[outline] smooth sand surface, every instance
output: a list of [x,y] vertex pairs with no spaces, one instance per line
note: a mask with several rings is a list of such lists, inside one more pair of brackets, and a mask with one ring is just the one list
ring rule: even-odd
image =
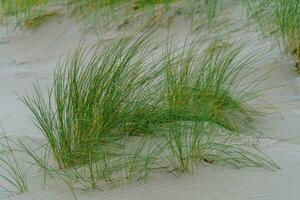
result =
[[[260,169],[244,169],[240,170],[215,167],[201,167],[192,175],[179,178],[174,178],[169,175],[161,176],[148,183],[137,186],[132,185],[121,189],[116,189],[111,191],[95,192],[82,194],[77,198],[85,200],[91,199],[92,200],[100,199],[111,200],[180,200],[184,199],[195,200],[282,200],[298,200],[300,195],[299,188],[300,168],[299,170],[300,158],[300,150],[299,146],[286,144],[276,144],[272,143],[268,149],[267,153],[281,165],[282,169],[278,171],[267,171]],[[57,186],[49,188],[45,191],[36,191],[32,193],[19,196],[13,199],[29,199],[45,199],[62,200],[73,199],[73,197],[67,189]]]
[[[188,174],[177,178],[169,174],[155,174],[151,180],[144,184],[131,185],[111,190],[90,192],[81,192],[77,198],[94,200],[98,199],[111,200],[183,200],[300,200],[300,79],[293,67],[293,63],[286,57],[280,54],[280,50],[272,39],[256,40],[251,48],[264,48],[269,49],[268,56],[258,64],[261,70],[256,74],[277,68],[268,76],[262,87],[271,88],[263,93],[262,101],[258,105],[268,113],[264,118],[254,122],[256,126],[262,135],[259,145],[264,152],[280,165],[281,169],[276,171],[270,171],[262,169],[233,169],[225,167],[211,166],[200,166],[192,175]],[[23,95],[31,92],[33,83],[37,81],[46,91],[46,86],[51,83],[54,70],[57,62],[62,54],[74,49],[83,36],[78,24],[70,19],[61,18],[51,20],[33,32],[3,36],[0,43],[0,122],[6,132],[10,135],[27,136],[41,139],[41,133],[30,123],[30,114],[22,103],[17,99],[17,95]],[[63,200],[75,199],[68,188],[62,183],[57,182],[46,185],[46,190],[41,187],[40,177],[29,177],[30,192],[11,198],[22,200]],[[246,40],[250,38],[254,38],[260,34],[251,27],[239,25],[246,21],[237,20],[241,17],[237,7],[233,7],[224,11],[218,20],[219,24],[232,20],[229,26],[238,28],[226,37],[231,40]],[[188,31],[188,27],[182,18],[177,18],[170,28],[171,32],[179,43],[183,43]],[[207,27],[192,33],[193,37],[207,37]],[[102,39],[112,39],[117,35],[113,30],[104,34]],[[157,35],[160,36],[167,33],[166,29],[162,27],[157,30]],[[97,37],[91,34],[90,41]]]

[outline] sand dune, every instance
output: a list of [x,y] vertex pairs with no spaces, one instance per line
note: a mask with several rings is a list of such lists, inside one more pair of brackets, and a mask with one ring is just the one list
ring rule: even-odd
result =
[[[111,190],[88,192],[79,192],[78,199],[129,200],[137,199],[142,200],[179,200],[183,199],[200,200],[296,200],[300,199],[300,122],[300,82],[292,63],[284,56],[280,54],[279,48],[268,39],[255,42],[254,46],[259,46],[272,49],[261,63],[261,71],[277,68],[273,73],[269,75],[264,83],[264,87],[274,88],[265,92],[262,98],[269,104],[257,104],[269,113],[264,118],[255,122],[258,129],[262,134],[262,138],[258,144],[264,152],[280,165],[280,170],[272,171],[261,169],[234,169],[208,165],[197,168],[192,176],[188,174],[181,177],[175,177],[170,174],[156,174],[149,182],[142,184],[125,186],[121,188]],[[7,42],[0,43],[0,121],[3,127],[9,135],[28,136],[34,138],[41,138],[40,132],[34,128],[29,119],[30,115],[26,108],[17,98],[16,94],[23,95],[31,91],[33,82],[38,81],[44,89],[52,80],[52,75],[59,57],[75,47],[84,35],[80,28],[80,24],[65,18],[52,19],[34,32],[28,32],[18,35],[7,35]],[[10,199],[28,200],[49,199],[53,200],[74,199],[73,195],[63,183],[55,182],[50,183],[44,190],[40,185],[40,178],[30,178],[30,192]],[[188,33],[184,19],[178,18],[170,28],[175,37],[182,42]],[[245,40],[260,34],[255,31],[249,31],[248,27],[241,27],[228,38]],[[224,14],[235,19],[238,12],[234,12],[234,6],[231,11],[227,10]],[[104,34],[102,39],[110,39],[117,36],[113,31]],[[168,32],[162,27],[156,32],[160,36]],[[96,41],[96,36],[90,33],[89,42]],[[199,35],[206,35],[206,29],[199,31]]]

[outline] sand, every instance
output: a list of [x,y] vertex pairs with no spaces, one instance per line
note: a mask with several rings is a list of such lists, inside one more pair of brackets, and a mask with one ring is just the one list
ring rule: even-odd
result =
[[[146,183],[129,185],[111,190],[88,192],[80,192],[78,199],[132,200],[179,200],[183,199],[196,200],[298,200],[300,196],[300,122],[300,79],[296,72],[290,59],[281,54],[275,42],[270,39],[255,40],[251,46],[255,48],[264,48],[269,50],[267,56],[259,63],[260,69],[254,76],[266,71],[277,68],[268,76],[262,87],[273,88],[265,91],[262,98],[264,102],[257,105],[268,113],[264,118],[256,121],[255,125],[262,134],[262,138],[259,142],[260,148],[270,157],[280,165],[280,170],[272,171],[261,169],[233,169],[225,167],[207,165],[198,167],[193,174],[187,174],[180,177],[175,177],[168,173],[154,174],[153,178]],[[42,134],[30,123],[30,114],[22,103],[18,99],[17,95],[21,96],[31,92],[33,83],[37,81],[45,91],[52,80],[52,74],[61,55],[73,49],[84,35],[80,25],[71,19],[62,17],[50,20],[34,31],[11,31],[6,36],[5,31],[1,30],[0,47],[0,122],[7,134],[16,136],[42,139]],[[57,200],[70,200],[75,198],[63,183],[56,182],[48,184],[45,190],[40,184],[40,177],[29,177],[30,186],[29,193],[17,196],[11,199],[28,200],[42,200],[46,199]],[[225,21],[232,21],[229,27],[237,29],[225,38],[233,40],[246,40],[250,38],[261,38],[254,27],[241,26],[245,21],[237,7],[233,7],[224,11],[218,20],[219,25],[215,27],[216,31]],[[185,38],[189,31],[188,26],[182,17],[178,17],[170,27],[170,31],[179,43],[183,43]],[[109,40],[119,36],[116,30],[101,31],[101,40]],[[207,26],[193,33],[193,37],[207,38]],[[163,26],[156,31],[157,37],[162,38],[168,32]],[[88,43],[92,44],[97,38],[95,34],[89,32]]]

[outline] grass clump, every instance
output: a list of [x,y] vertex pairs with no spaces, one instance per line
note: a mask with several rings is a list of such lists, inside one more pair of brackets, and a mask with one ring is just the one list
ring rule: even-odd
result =
[[299,71],[300,53],[300,2],[297,0],[264,0],[262,1],[246,1],[251,14],[254,19],[258,22],[259,26],[264,33],[273,35],[278,41],[280,45],[284,48],[287,53],[293,57],[296,63],[297,68]]
[[253,68],[254,61],[258,59],[264,52],[258,50],[257,53],[244,53],[248,43],[231,43],[223,47],[219,47],[220,40],[218,39],[210,43],[205,47],[201,47],[198,42],[187,43],[181,48],[174,50],[169,47],[162,63],[162,67],[164,71],[163,101],[162,106],[159,110],[165,110],[163,135],[165,147],[162,152],[173,168],[182,172],[186,172],[191,170],[201,162],[212,163],[220,163],[232,166],[237,168],[251,166],[257,166],[267,168],[278,168],[276,164],[260,152],[237,143],[239,136],[244,135],[246,131],[253,133],[254,129],[251,125],[252,120],[262,114],[246,103],[249,101],[256,98],[258,94],[257,86],[264,78],[266,74],[249,81],[249,77],[257,68]]
[[49,0],[2,0],[0,3],[0,23],[3,22],[7,21],[8,23],[16,21],[16,24],[23,25],[30,28],[35,28],[40,25],[42,21],[43,21],[48,17],[53,16],[58,14],[55,12],[48,12],[47,10],[47,6],[49,2]]
[[[216,0],[209,0],[211,1],[203,0],[198,1],[196,0],[131,0],[127,1],[121,0],[92,1],[81,1],[77,0],[70,3],[70,9],[75,16],[87,19],[95,24],[107,22],[103,24],[111,24],[111,22],[118,24],[118,28],[124,27],[132,23],[134,24],[138,18],[144,25],[156,25],[167,24],[171,22],[173,18],[177,17],[179,15],[183,15],[187,18],[190,18],[192,22],[195,14],[205,13],[207,19],[211,24],[222,4]],[[118,12],[118,16],[114,14]]]
[[255,167],[261,167],[267,169],[279,169],[278,165],[260,151],[251,147],[237,143],[239,142],[231,136],[227,134],[224,135],[224,131],[212,123],[178,122],[169,126],[165,131],[164,137],[165,145],[162,152],[165,157],[165,159],[169,161],[171,168],[171,172],[175,175],[187,172],[192,172],[194,168],[197,168],[200,163],[226,165],[236,168]]
[[114,137],[118,138],[122,132],[125,122],[129,121],[128,117],[132,115],[145,105],[151,98],[148,93],[149,88],[156,74],[156,66],[149,68],[146,72],[143,65],[151,50],[147,49],[143,50],[143,46],[148,45],[143,35],[135,41],[130,38],[125,38],[101,50],[98,49],[90,55],[84,48],[79,48],[73,55],[67,58],[64,62],[59,64],[60,67],[55,75],[53,88],[49,89],[49,98],[46,102],[40,89],[36,86],[34,97],[29,97],[24,99],[24,103],[28,106],[35,116],[35,123],[44,134],[49,141],[55,157],[59,164],[60,168],[67,168],[77,165],[87,164],[90,156],[98,156],[99,145],[109,143]]
[[5,0],[1,1],[1,13],[4,15],[13,16],[11,15],[16,15],[20,13],[24,13],[25,11],[25,14],[30,15],[31,10],[38,7],[42,5],[44,5],[49,1],[47,0]]
[[21,163],[19,155],[21,151],[19,144],[11,138],[9,137],[3,132],[0,136],[0,179],[1,183],[0,188],[0,193],[5,195],[12,196],[23,193],[28,192],[27,171]]
[[256,58],[259,58],[261,52],[256,54],[249,54],[245,56],[241,55],[247,44],[230,44],[225,47],[218,47],[218,40],[212,42],[205,48],[199,48],[197,43],[186,45],[180,50],[168,55],[163,67],[165,70],[165,82],[166,106],[171,113],[177,120],[182,117],[182,120],[211,122],[220,126],[233,132],[241,132],[243,126],[245,127],[251,123],[251,119],[257,112],[246,103],[257,95],[256,87],[262,77],[250,82],[245,80],[255,69],[251,66]]
[[114,25],[119,28],[125,27],[130,24],[134,24],[138,18],[142,25],[153,25],[169,23],[174,18],[179,15],[185,15],[191,18],[197,13],[206,13],[209,22],[212,22],[220,8],[221,3],[215,0],[200,0],[202,1],[190,0],[69,0],[65,1],[51,0],[4,0],[0,2],[0,23],[7,22],[27,27],[33,29],[38,27],[49,18],[54,16],[69,15],[85,20],[85,24],[94,26],[97,25],[106,26]]
[[259,152],[253,153],[231,141],[235,134],[236,140],[246,129],[252,131],[251,120],[256,112],[245,103],[256,96],[255,85],[260,79],[248,82],[246,80],[254,69],[250,68],[258,54],[241,54],[247,44],[237,45],[233,44],[223,48],[216,48],[216,43],[212,42],[205,48],[199,48],[199,42],[186,43],[183,48],[173,48],[168,44],[164,54],[152,44],[151,33],[141,33],[123,37],[106,45],[102,48],[98,45],[91,50],[82,45],[62,62],[58,63],[58,68],[54,76],[54,83],[45,96],[40,88],[36,84],[33,96],[27,96],[21,99],[34,115],[33,122],[44,135],[47,141],[43,146],[45,151],[44,155],[53,155],[56,165],[49,164],[49,159],[40,156],[32,149],[23,144],[23,148],[48,175],[62,177],[71,185],[80,184],[87,188],[96,188],[100,185],[116,186],[121,182],[131,182],[144,180],[155,170],[170,166],[183,172],[190,170],[192,165],[202,162],[226,163],[236,167],[249,166],[276,168],[276,164]]
[[122,0],[107,0],[103,1],[74,1],[68,5],[68,10],[70,10],[72,15],[79,18],[84,20],[88,25],[92,24],[94,26],[114,26],[118,28],[123,28],[131,25],[132,24],[136,24],[137,20],[142,25],[153,25],[162,24],[170,21],[171,15],[174,15],[168,12],[173,13],[172,8],[177,9],[172,5],[178,2],[181,4],[184,4],[182,0],[130,0],[126,1]]

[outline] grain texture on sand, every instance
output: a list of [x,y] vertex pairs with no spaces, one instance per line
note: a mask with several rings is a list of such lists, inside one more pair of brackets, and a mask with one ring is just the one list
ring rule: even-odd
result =
[[[263,108],[269,112],[265,119],[256,122],[256,126],[264,138],[260,140],[259,145],[264,152],[280,165],[281,169],[276,171],[270,171],[262,169],[233,169],[222,167],[202,166],[195,170],[194,174],[176,178],[170,174],[156,174],[148,183],[126,186],[109,191],[102,191],[88,192],[79,194],[78,199],[87,200],[103,199],[110,200],[202,200],[299,200],[300,196],[300,108],[300,81],[289,59],[281,55],[278,47],[268,39],[264,41],[256,41],[260,45],[273,47],[269,57],[261,61],[261,67],[263,71],[268,71],[275,67],[279,68],[266,78],[265,86],[273,89],[264,92],[264,99],[268,104],[263,104]],[[15,134],[22,136],[41,137],[40,133],[30,124],[28,111],[22,103],[18,101],[15,92],[21,95],[30,92],[34,81],[38,80],[43,88],[51,81],[53,72],[60,55],[76,46],[81,37],[80,29],[77,24],[69,19],[61,19],[48,22],[32,33],[25,32],[25,36],[8,36],[4,38],[6,42],[0,43],[0,121],[8,134]],[[41,180],[36,177],[29,177],[29,193],[20,195],[10,199],[23,200],[43,200],[47,199],[56,200],[70,200],[74,198],[69,189],[62,183],[48,183],[45,190],[41,185]],[[236,30],[227,37],[233,39],[244,39],[255,38],[260,34],[247,26],[241,26],[240,14],[240,9],[234,6],[218,17],[220,22],[232,20],[232,24],[237,24]],[[179,17],[170,28],[171,34],[175,34],[177,42],[183,44],[188,31],[184,20]],[[193,35],[204,37],[208,34],[205,28]],[[102,38],[112,39],[116,33],[110,32]],[[160,28],[157,35],[161,33],[167,33],[166,29]],[[262,72],[258,72],[253,76],[257,76]],[[254,43],[252,48],[258,48]]]
[[[180,200],[182,199],[197,200],[279,200],[289,199],[290,200],[298,200],[300,195],[299,187],[300,173],[300,146],[283,143],[274,143],[274,141],[267,140],[263,142],[267,144],[265,148],[267,153],[281,165],[282,169],[274,172],[257,169],[244,169],[240,170],[216,167],[202,167],[196,170],[194,175],[177,178],[169,177],[172,175],[163,175],[148,183],[137,186],[132,185],[110,191],[88,193],[79,195],[79,199],[86,200],[94,200],[98,199],[113,200]],[[41,200],[45,199],[58,200],[70,200],[74,198],[67,188],[56,186],[48,188],[44,191],[38,190],[32,193],[19,196],[12,199],[19,200]]]

